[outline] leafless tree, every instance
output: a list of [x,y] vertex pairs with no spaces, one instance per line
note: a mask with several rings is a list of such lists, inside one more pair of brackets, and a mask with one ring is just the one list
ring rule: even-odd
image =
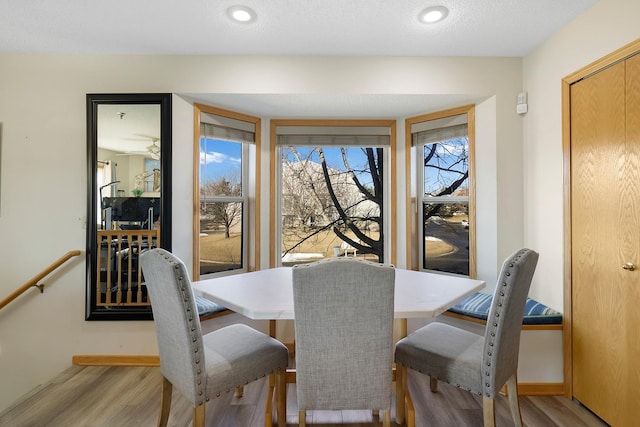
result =
[[242,193],[241,184],[238,179],[224,177],[214,181],[207,181],[201,186],[200,207],[200,212],[201,218],[209,219],[212,223],[218,226],[224,227],[225,233],[225,238],[230,238],[230,232],[231,228],[239,223],[242,217],[242,202],[235,200],[225,201],[225,198],[241,197]]
[[[467,144],[467,139],[456,139],[443,142],[433,143],[426,147],[424,155],[424,168],[437,172],[432,176],[435,176],[435,182],[430,184],[428,189],[424,191],[431,196],[442,196],[455,194],[464,191],[467,196],[466,188],[461,188],[463,183],[467,180],[469,175],[468,168],[468,152],[466,148]],[[423,225],[431,217],[440,215],[443,210],[449,209],[449,205],[437,203],[424,208]]]
[[[341,148],[342,161],[343,167],[339,169],[329,167],[323,147],[316,147],[315,151],[320,159],[320,171],[317,163],[311,160],[311,153],[303,158],[295,147],[289,147],[289,154],[293,154],[293,161],[284,160],[288,175],[283,181],[283,196],[289,199],[284,202],[283,210],[285,214],[296,218],[297,225],[311,225],[310,218],[319,215],[325,215],[324,221],[310,233],[306,230],[300,233],[300,240],[285,252],[290,252],[307,240],[330,228],[338,238],[357,249],[359,253],[376,255],[381,262],[384,258],[384,200],[383,196],[384,180],[383,148],[362,148],[366,161],[361,165],[352,165],[346,148]],[[466,146],[466,141],[454,142],[436,143],[430,145],[424,155],[424,166],[436,171],[437,181],[440,185],[428,194],[435,196],[460,193],[462,184],[468,179],[468,152],[460,147]],[[448,205],[434,204],[425,209],[425,220],[441,212]],[[379,231],[378,237],[374,238],[365,232],[367,227],[376,227]],[[295,223],[289,230],[296,230]]]
[[[303,157],[295,147],[288,147],[288,151],[283,158],[283,216],[296,218],[285,229],[290,233],[299,233],[299,238],[293,246],[285,249],[285,253],[292,251],[308,240],[329,229],[338,237],[363,253],[375,254],[382,260],[383,236],[381,213],[382,209],[382,166],[378,161],[378,156],[382,156],[382,149],[363,149],[366,159],[364,164],[353,167],[349,162],[349,157],[345,148],[341,149],[343,167],[339,169],[328,166],[323,148],[318,147]],[[367,228],[377,228],[380,232],[378,240],[373,238],[362,231]],[[321,163],[311,160],[313,152],[318,155]],[[362,177],[370,175],[372,179],[365,179],[370,185],[362,184]],[[348,237],[347,231],[352,232],[355,238]]]
[[[333,232],[342,240],[346,242],[364,254],[368,253],[376,255],[380,261],[384,259],[383,194],[383,148],[363,148],[367,162],[361,170],[355,170],[350,166],[345,147],[341,149],[342,158],[346,173],[359,192],[361,199],[349,205],[343,205],[336,195],[335,186],[331,180],[323,149],[318,147],[324,178],[329,194],[343,226],[355,235],[355,239],[350,238],[337,225],[333,225]],[[362,225],[371,222],[376,224],[379,231],[378,239],[372,238],[362,230]],[[371,177],[373,188],[363,185],[359,177],[360,173]],[[353,209],[366,201],[370,201],[375,205],[374,209],[361,210]],[[362,213],[359,215],[353,213]]]

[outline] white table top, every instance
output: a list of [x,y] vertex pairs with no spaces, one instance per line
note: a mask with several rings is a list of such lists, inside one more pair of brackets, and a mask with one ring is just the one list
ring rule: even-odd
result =
[[[252,319],[278,320],[283,319],[294,319],[292,280],[291,266],[269,269],[197,281],[192,284],[195,292],[227,308]],[[395,304],[395,318],[423,318],[434,317],[442,313],[469,295],[485,287],[485,281],[438,274],[401,269],[396,269]]]

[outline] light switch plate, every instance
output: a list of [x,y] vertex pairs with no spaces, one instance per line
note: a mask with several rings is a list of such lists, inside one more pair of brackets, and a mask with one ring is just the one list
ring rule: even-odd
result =
[[527,104],[518,104],[516,110],[518,114],[522,114],[527,113],[528,109],[528,108]]

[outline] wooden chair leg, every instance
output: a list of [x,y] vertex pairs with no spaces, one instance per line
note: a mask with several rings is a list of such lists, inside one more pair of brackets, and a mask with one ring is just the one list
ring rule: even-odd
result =
[[206,411],[205,412],[206,406],[204,403],[200,405],[195,407],[194,408],[193,427],[204,427],[205,425]]
[[407,376],[407,368],[399,364],[396,364],[396,423],[403,424],[405,419],[405,395]]
[[239,398],[243,397],[244,388],[241,386],[237,387],[236,386],[235,393],[235,397]]
[[483,396],[483,409],[484,427],[495,427],[495,400],[485,396]]
[[170,412],[172,396],[172,383],[168,379],[163,376],[162,379],[162,385],[161,398],[160,413],[158,423],[158,427],[167,427]]
[[430,390],[434,393],[436,393],[438,390],[438,379],[430,376]]
[[277,418],[279,427],[285,427],[286,425],[286,369],[283,369],[276,374],[276,394]]
[[522,421],[521,414],[519,406],[518,394],[517,381],[517,375],[515,374],[508,379],[506,383],[507,387],[507,391],[509,403],[513,420],[516,427],[523,427]]
[[392,409],[388,408],[383,411],[383,427],[390,427],[391,425],[391,419],[390,414],[391,410]]
[[276,387],[276,378],[274,373],[268,376],[269,384],[267,392],[267,396],[265,408],[264,419],[264,427],[272,427],[273,425],[274,396],[276,393],[276,407],[278,404],[277,400],[278,398]]
[[299,411],[299,426],[301,427],[305,427],[306,425],[306,411]]

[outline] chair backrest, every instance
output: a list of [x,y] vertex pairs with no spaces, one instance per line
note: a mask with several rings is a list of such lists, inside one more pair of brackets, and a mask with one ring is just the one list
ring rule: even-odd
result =
[[157,248],[145,252],[139,257],[145,282],[150,296],[159,350],[161,373],[192,402],[195,402],[199,392],[204,391],[207,384],[201,326],[188,272],[182,261],[166,250]]
[[297,388],[298,405],[301,410],[384,409],[390,407],[391,398],[395,269],[389,265],[384,265],[353,258],[333,258],[312,263],[292,267],[295,320]]
[[494,398],[505,383],[517,370],[521,328],[527,296],[537,263],[538,253],[532,250],[524,248],[514,253],[504,261],[495,289],[492,303],[487,320],[482,365],[483,396]]

